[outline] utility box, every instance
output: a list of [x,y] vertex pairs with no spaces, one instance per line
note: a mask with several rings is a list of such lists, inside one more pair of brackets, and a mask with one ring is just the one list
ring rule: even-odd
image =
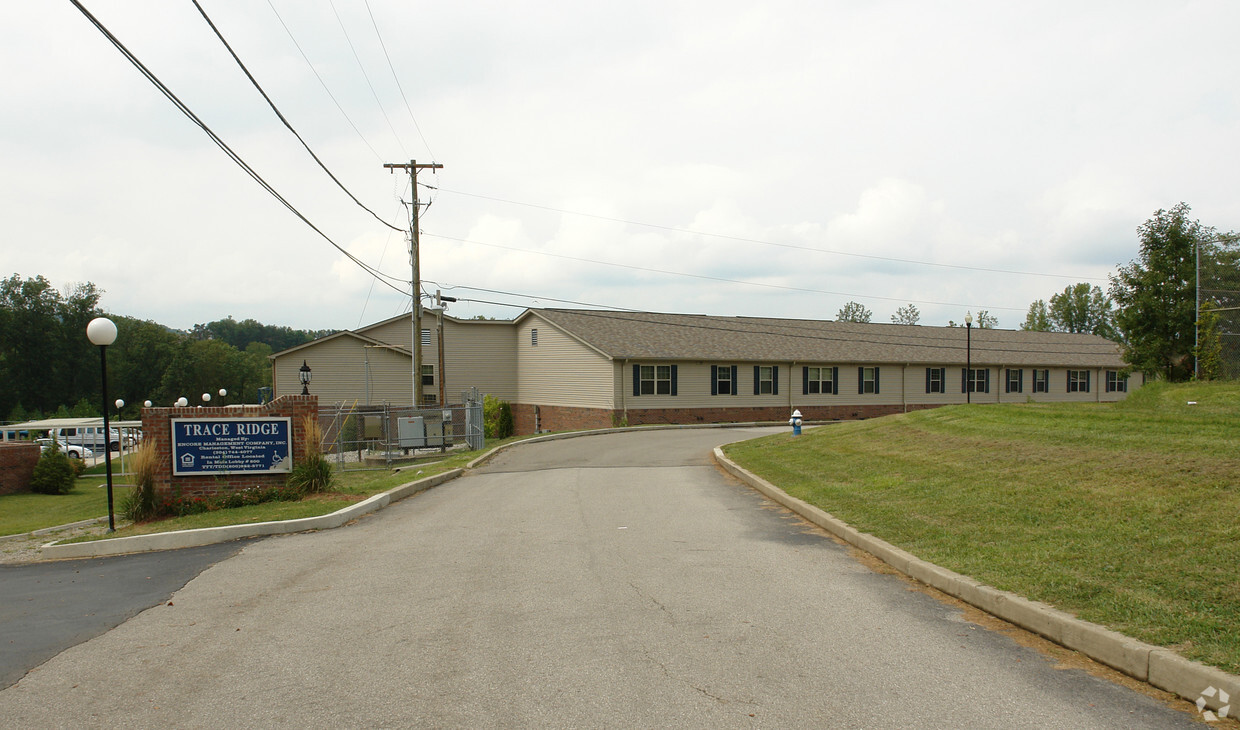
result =
[[363,438],[370,440],[378,440],[383,438],[382,416],[376,415],[363,415]]
[[[427,433],[424,418],[420,417],[401,417],[397,419],[398,444],[401,449],[419,448],[425,448],[427,444]],[[442,441],[442,424],[440,430],[440,441]]]

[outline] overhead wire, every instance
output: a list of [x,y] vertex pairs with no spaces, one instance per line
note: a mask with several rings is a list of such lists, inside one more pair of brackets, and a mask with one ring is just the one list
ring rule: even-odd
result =
[[251,83],[267,103],[273,112],[286,128],[293,134],[319,166],[328,176],[350,199],[382,224],[394,230],[403,230],[392,225],[382,218],[371,209],[362,203],[332,172],[291,124],[258,82],[250,71],[245,65],[197,0],[190,0]]
[[266,1],[303,59],[342,115],[358,136],[378,161],[382,162],[384,158],[378,153],[349,116],[314,66],[271,0]]
[[69,0],[83,14],[127,60],[192,122],[197,126],[231,159],[267,192],[321,237],[365,271],[399,293],[405,293],[394,285],[388,280],[404,283],[404,281],[384,274],[351,254],[315,225],[273,187],[184,103],[78,0]]
[[[761,282],[746,281],[693,273],[673,271],[614,262],[609,262],[557,253],[525,249],[448,236],[424,231],[423,235],[435,237],[441,239],[536,255],[652,273],[772,289],[847,297],[858,299],[909,302],[909,299],[874,295],[865,295]],[[939,306],[970,307],[976,305],[925,300],[910,300],[914,303]],[[1026,311],[1021,308],[997,306],[985,308],[1010,311]]]
[[553,212],[679,233],[759,245],[826,254],[907,264],[990,273],[996,273],[1064,279],[1079,281],[1110,281],[1104,278],[1088,277],[951,264],[813,247],[700,231],[696,230],[568,210],[543,205],[448,189],[440,187],[441,192]]
[[389,54],[373,12],[370,5],[369,0],[365,0],[365,5],[389,68],[414,127],[427,150],[433,160],[435,156],[413,113]]
[[365,80],[380,111],[400,148],[405,152],[405,146],[385,110],[359,56],[333,0],[328,0],[330,5],[353,56]]
[[[923,339],[936,341],[913,346],[929,349],[948,350],[955,352],[966,348],[967,344],[942,344],[942,337],[914,335],[893,335],[887,340],[869,339],[852,332],[838,336],[822,334],[820,330],[788,324],[772,324],[777,318],[736,318],[759,320],[766,330],[773,328],[781,330],[781,335],[791,338],[827,342],[855,343],[891,346],[892,340]],[[707,324],[696,322],[672,322],[668,321],[652,322],[650,320],[619,316],[625,314],[647,314],[633,310],[613,312],[606,310],[571,310],[573,316],[591,317],[696,330],[717,331],[735,334],[764,334],[751,328],[729,327],[721,323]],[[1061,355],[1090,355],[1107,354],[1114,349],[1114,343],[1098,343],[1095,350],[1065,349],[1039,349],[1036,354]],[[1013,353],[1030,354],[1028,348],[1004,347],[990,343],[980,342],[973,345],[975,351],[990,353]],[[531,308],[525,305],[462,297],[457,301],[527,309]],[[705,318],[710,315],[670,315],[691,317],[698,316]],[[472,289],[474,287],[456,287]]]

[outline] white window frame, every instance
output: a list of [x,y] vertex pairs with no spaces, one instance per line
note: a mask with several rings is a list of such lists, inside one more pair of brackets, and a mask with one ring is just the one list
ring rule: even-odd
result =
[[835,390],[833,376],[833,367],[819,367],[807,366],[808,374],[807,372],[808,394],[833,394]]
[[671,395],[671,365],[639,365],[639,385],[640,395]]

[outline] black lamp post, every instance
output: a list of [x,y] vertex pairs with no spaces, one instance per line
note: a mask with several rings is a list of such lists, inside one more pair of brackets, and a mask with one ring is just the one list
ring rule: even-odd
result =
[[971,404],[971,393],[973,389],[973,379],[971,365],[971,335],[972,317],[971,312],[966,314],[965,318],[967,343],[966,354],[966,376],[965,380],[966,398],[966,402]]
[[299,378],[303,386],[302,395],[309,395],[308,386],[311,380],[311,369],[307,364],[305,360],[303,360],[303,364],[299,370]]
[[109,526],[109,532],[115,532],[113,486],[110,455],[110,425],[108,413],[108,403],[106,356],[106,347],[114,343],[117,336],[117,329],[114,323],[106,318],[100,317],[92,320],[87,327],[87,336],[91,343],[98,346],[100,350],[102,386],[104,443]]

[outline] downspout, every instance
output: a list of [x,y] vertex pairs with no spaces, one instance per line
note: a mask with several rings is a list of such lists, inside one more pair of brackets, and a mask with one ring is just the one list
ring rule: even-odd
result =
[[793,384],[795,381],[794,371],[795,373],[796,361],[790,362],[787,385],[788,404],[789,414],[793,409]]
[[629,372],[629,361],[627,357],[623,360],[620,384],[622,418],[624,423],[628,424],[627,407],[627,400],[626,396],[627,390],[625,377],[627,372]]
[[904,413],[908,413],[907,387],[907,369],[910,367],[911,363],[907,363],[903,366],[902,375],[902,387],[901,392],[903,411]]

